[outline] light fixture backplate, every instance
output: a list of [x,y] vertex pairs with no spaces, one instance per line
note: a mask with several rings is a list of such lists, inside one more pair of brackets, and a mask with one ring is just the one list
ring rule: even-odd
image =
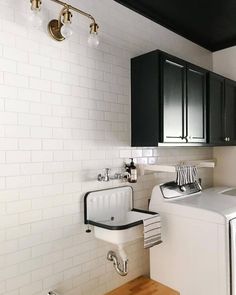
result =
[[61,31],[61,25],[58,25],[58,20],[54,19],[50,21],[48,25],[48,30],[50,35],[53,39],[57,41],[62,41],[66,39],[62,36],[60,29]]

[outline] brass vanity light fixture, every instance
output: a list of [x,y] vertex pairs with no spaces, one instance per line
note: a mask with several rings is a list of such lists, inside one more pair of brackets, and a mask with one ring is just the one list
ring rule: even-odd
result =
[[99,27],[96,22],[93,22],[90,26],[90,33],[88,38],[88,42],[89,46],[94,47],[96,48],[99,44],[98,31]]
[[31,9],[34,10],[40,10],[41,9],[42,1],[40,0],[30,0],[31,4]]
[[64,6],[60,13],[58,20],[54,19],[49,22],[48,26],[48,30],[51,37],[57,41],[62,41],[70,37],[73,33],[73,31],[71,27],[71,20],[73,16],[71,12],[70,11],[68,6]]
[[69,37],[73,34],[73,31],[71,25],[72,21],[72,15],[71,11],[74,11],[90,19],[92,22],[90,25],[90,32],[88,40],[88,44],[92,47],[97,47],[99,44],[98,33],[98,29],[99,27],[96,22],[93,16],[73,6],[59,0],[50,0],[58,4],[63,6],[63,7],[59,15],[59,16],[58,20],[55,19],[49,22],[48,27],[48,29],[50,36],[54,39],[58,41],[62,41]]
[[[62,41],[69,37],[73,34],[72,25],[71,27],[72,22],[72,18],[73,16],[71,11],[74,11],[90,19],[92,22],[90,25],[90,33],[88,39],[88,44],[92,47],[97,47],[99,44],[98,31],[99,27],[95,20],[93,16],[71,5],[66,3],[59,0],[49,0],[63,6],[62,10],[60,12],[58,19],[54,19],[49,22],[48,26],[48,30],[51,37],[57,41]],[[34,14],[39,12],[41,7],[42,1],[43,0],[30,0],[31,4],[31,9],[34,13]]]
[[39,28],[42,24],[42,19],[40,15],[41,8],[42,2],[41,0],[30,0],[31,6],[31,13],[29,17],[29,21],[32,27],[37,28]]

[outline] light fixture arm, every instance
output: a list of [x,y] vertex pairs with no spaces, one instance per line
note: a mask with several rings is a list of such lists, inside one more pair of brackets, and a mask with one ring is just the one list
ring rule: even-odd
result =
[[61,19],[65,12],[67,12],[69,10],[68,5],[65,5],[60,12],[58,19],[58,28],[60,29],[62,25],[62,20]]
[[76,12],[92,20],[93,23],[96,23],[95,18],[91,15],[90,14],[83,11],[71,5],[59,0],[49,0],[60,5],[64,6],[64,8],[75,11]]

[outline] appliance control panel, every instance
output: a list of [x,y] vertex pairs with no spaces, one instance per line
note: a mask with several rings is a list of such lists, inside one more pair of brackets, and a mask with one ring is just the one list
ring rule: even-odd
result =
[[166,199],[170,199],[182,197],[196,193],[200,192],[202,189],[201,190],[201,185],[197,182],[187,184],[180,186],[175,183],[177,182],[171,181],[173,182],[168,182],[161,185],[160,186],[161,191],[164,198]]

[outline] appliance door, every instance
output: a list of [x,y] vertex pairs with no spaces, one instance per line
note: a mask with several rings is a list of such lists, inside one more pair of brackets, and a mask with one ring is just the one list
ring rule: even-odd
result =
[[230,235],[231,239],[230,243],[231,253],[231,285],[232,295],[236,295],[236,219],[234,219],[230,221]]

